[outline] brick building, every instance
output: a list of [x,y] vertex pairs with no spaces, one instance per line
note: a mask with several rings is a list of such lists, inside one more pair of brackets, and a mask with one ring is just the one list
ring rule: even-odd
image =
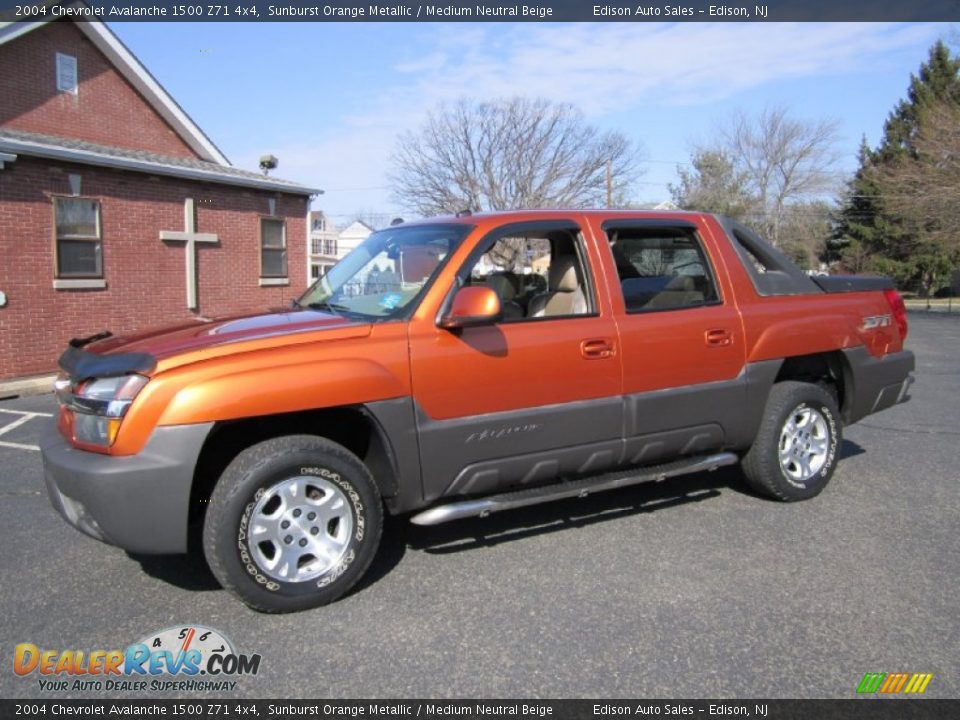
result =
[[124,334],[172,323],[201,322],[206,318],[284,307],[305,289],[308,274],[307,217],[311,196],[320,191],[234,167],[103,22],[53,21],[0,24],[0,379],[51,372],[68,339],[107,330]]

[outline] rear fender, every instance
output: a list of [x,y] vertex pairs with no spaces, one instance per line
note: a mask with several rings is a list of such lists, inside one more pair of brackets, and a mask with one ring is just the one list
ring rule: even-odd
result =
[[788,357],[797,355],[798,348],[805,355],[835,351],[839,349],[863,344],[863,340],[856,329],[856,324],[848,314],[829,314],[792,319],[785,319],[767,327],[751,346],[748,362],[755,362]]

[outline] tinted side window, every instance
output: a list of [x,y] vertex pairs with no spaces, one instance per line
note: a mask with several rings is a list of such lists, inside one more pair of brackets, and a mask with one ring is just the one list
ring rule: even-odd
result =
[[718,302],[719,297],[713,275],[699,240],[690,229],[656,228],[619,229],[609,231],[610,248],[615,261],[626,306],[628,312],[640,312],[695,307]]
[[467,270],[464,284],[488,286],[500,297],[504,323],[532,319],[566,317],[592,314],[593,294],[584,264],[584,250],[579,236],[565,230],[540,232],[533,229],[525,233],[500,236]]

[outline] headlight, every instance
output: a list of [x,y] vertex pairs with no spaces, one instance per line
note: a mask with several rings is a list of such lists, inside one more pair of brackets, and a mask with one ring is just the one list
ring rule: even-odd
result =
[[123,418],[134,399],[150,379],[140,375],[126,375],[117,377],[85,380],[70,391],[69,383],[59,379],[54,387],[62,405],[73,411],[73,435],[75,442],[105,448],[110,447],[116,439]]

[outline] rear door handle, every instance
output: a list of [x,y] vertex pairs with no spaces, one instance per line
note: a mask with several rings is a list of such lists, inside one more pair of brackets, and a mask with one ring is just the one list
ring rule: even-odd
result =
[[705,342],[708,347],[726,347],[731,345],[733,341],[732,333],[728,330],[723,328],[708,329],[705,333]]
[[582,340],[580,347],[582,356],[587,359],[601,359],[613,357],[615,354],[615,343],[610,339],[601,339]]

